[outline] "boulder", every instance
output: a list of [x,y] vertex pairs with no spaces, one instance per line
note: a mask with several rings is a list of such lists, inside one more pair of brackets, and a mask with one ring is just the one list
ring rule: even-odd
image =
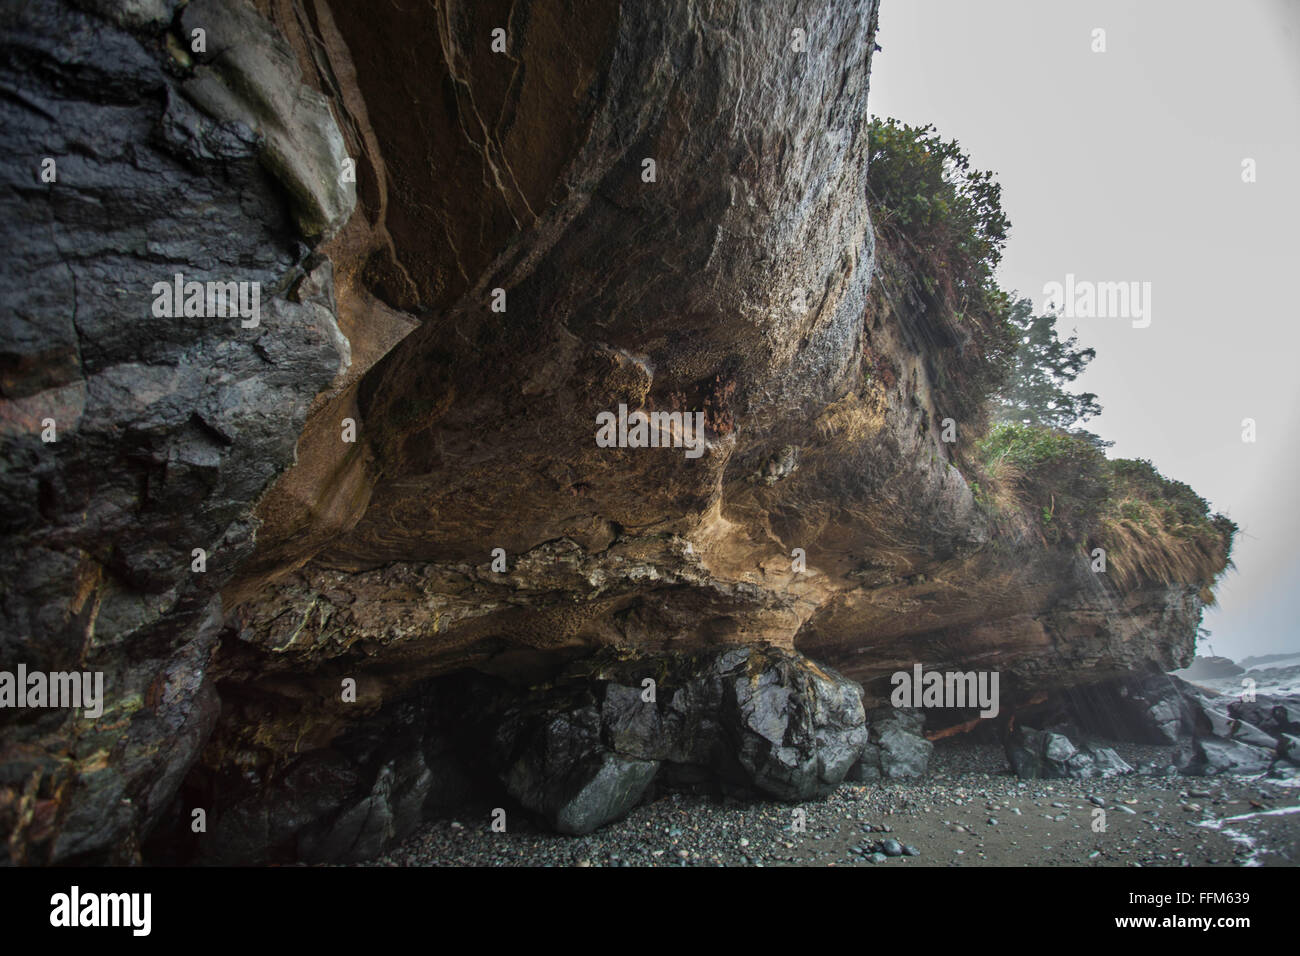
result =
[[1227,700],[1224,706],[1228,715],[1233,718],[1244,721],[1258,728],[1266,734],[1275,737],[1281,733],[1300,734],[1300,701],[1293,697],[1260,694],[1252,701],[1245,701],[1238,699]]
[[1113,748],[1109,748],[1085,744],[1083,749],[1092,757],[1096,776],[1105,777],[1134,773],[1135,769],[1125,761],[1119,755]]
[[[662,766],[667,781],[704,781],[794,801],[825,795],[840,783],[859,757],[868,737],[859,686],[797,654],[768,647],[742,647],[700,656],[665,656],[638,661],[588,665],[531,694],[504,714],[494,737],[493,762],[509,795],[561,832],[584,833],[624,815],[642,798]],[[643,689],[641,674],[659,673],[652,700]]]
[[1279,759],[1295,766],[1300,766],[1300,736],[1285,733],[1280,735],[1278,742],[1278,755]]
[[859,758],[868,738],[860,688],[831,670],[818,667],[793,655],[763,656],[726,675],[722,722],[736,742],[736,755],[754,788],[781,799],[800,800],[827,794],[836,787]]
[[1008,739],[1005,745],[1008,760],[1013,771],[1022,779],[1057,779],[1062,778],[1087,779],[1133,773],[1134,769],[1112,749],[1086,743],[1079,747],[1062,734],[1038,730],[1021,725]]
[[659,762],[616,753],[603,743],[601,712],[582,692],[556,695],[535,699],[517,711],[507,714],[496,733],[494,757],[507,792],[528,810],[542,816],[556,831],[573,834],[586,833],[625,814],[639,801],[657,771]]
[[1258,774],[1267,771],[1274,762],[1275,754],[1272,750],[1236,740],[1210,736],[1198,736],[1180,746],[1175,765],[1183,775],[1213,775],[1225,773],[1242,774]]
[[[1277,746],[1277,735],[1267,733],[1248,721],[1231,715],[1231,708],[1221,705],[1216,701],[1208,701],[1202,710],[1210,725],[1212,736],[1239,741],[1267,750],[1275,750]],[[1277,726],[1272,721],[1270,726]]]
[[1153,743],[1176,743],[1189,736],[1205,723],[1200,711],[1203,698],[1182,680],[1163,674],[1148,674],[1122,682],[1118,691],[1131,736]]
[[584,761],[565,782],[548,813],[558,832],[570,834],[586,834],[607,823],[621,818],[638,803],[658,770],[659,762],[640,760],[605,750]]
[[882,708],[871,712],[869,723],[874,740],[863,748],[862,757],[850,772],[848,779],[857,782],[871,782],[883,779],[909,779],[924,776],[934,745],[923,737],[924,716],[921,711],[909,708]]

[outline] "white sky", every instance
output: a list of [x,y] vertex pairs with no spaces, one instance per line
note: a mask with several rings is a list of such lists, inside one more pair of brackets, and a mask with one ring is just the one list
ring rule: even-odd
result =
[[[1074,328],[1098,356],[1074,389],[1097,392],[1105,412],[1087,427],[1115,443],[1111,457],[1148,457],[1166,475],[1186,482],[1243,527],[1233,556],[1238,569],[1219,586],[1219,607],[1205,613],[1214,653],[1235,657],[1300,649],[1296,623],[1300,608],[1300,509],[1296,508],[1299,309],[1295,294],[1300,256],[1300,0],[1129,0],[883,0],[869,106],[872,113],[915,124],[932,123],[967,149],[976,168],[996,171],[1012,228],[999,279],[1044,307],[1043,285],[1072,273],[1080,280],[1151,282],[1151,326],[1138,330],[1123,318],[1060,320],[1057,331],[1065,338]],[[1241,161],[1257,160],[1257,182],[1241,182]],[[1241,421],[1257,420],[1257,443],[1241,441]],[[1093,28],[1106,30],[1106,53],[1091,52]]]

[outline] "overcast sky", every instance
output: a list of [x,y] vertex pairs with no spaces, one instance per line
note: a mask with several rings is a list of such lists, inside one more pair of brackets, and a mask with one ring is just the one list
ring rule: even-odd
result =
[[[883,0],[869,104],[871,112],[915,124],[930,123],[968,150],[976,167],[996,171],[1012,228],[999,280],[1044,306],[1043,286],[1072,274],[1082,280],[1151,282],[1151,324],[1140,329],[1124,318],[1061,318],[1057,330],[1097,349],[1097,357],[1075,388],[1096,392],[1105,411],[1087,427],[1115,443],[1111,457],[1148,457],[1166,475],[1186,482],[1241,526],[1232,571],[1218,589],[1219,605],[1205,614],[1214,653],[1235,657],[1300,649],[1296,623],[1300,613],[1300,510],[1296,505],[1300,316],[1295,296],[1300,260],[1300,0],[1144,0],[1140,3],[1086,0]],[[1242,419],[1257,421],[1257,442],[1242,442]],[[1242,183],[1242,159],[1255,159],[1257,182]],[[1105,29],[1106,52],[1092,52],[1095,28]]]

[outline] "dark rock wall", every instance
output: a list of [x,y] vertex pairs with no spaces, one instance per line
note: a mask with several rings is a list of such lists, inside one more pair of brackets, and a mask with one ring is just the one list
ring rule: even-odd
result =
[[[254,546],[253,504],[292,459],[311,401],[346,365],[348,349],[335,320],[330,261],[312,255],[294,218],[290,196],[264,163],[265,140],[256,117],[215,119],[186,97],[187,76],[153,28],[135,34],[65,3],[6,4],[0,46],[0,148],[4,153],[0,219],[8,261],[0,278],[4,306],[0,406],[5,547],[0,555],[0,660],[5,668],[104,671],[106,703],[102,717],[86,721],[65,711],[1,710],[0,809],[13,859],[35,862],[107,853],[131,860],[135,836],[157,820],[214,724],[218,707],[207,669],[225,613],[219,592]],[[246,329],[242,317],[158,317],[153,287],[178,273],[187,280],[260,282],[260,322]],[[322,101],[292,120],[321,123],[330,117]],[[206,571],[191,570],[195,548],[206,551]],[[55,160],[53,182],[41,181],[44,158]],[[339,192],[337,217],[347,213],[348,195]],[[41,439],[50,418],[55,441]]]

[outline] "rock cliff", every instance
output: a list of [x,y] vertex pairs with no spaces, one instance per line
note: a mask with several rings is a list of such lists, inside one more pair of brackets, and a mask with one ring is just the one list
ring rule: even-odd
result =
[[[877,11],[874,0],[800,0],[791,3],[441,0],[373,8],[340,0],[41,1],[2,12],[0,142],[6,248],[0,425],[4,445],[3,666],[105,672],[106,712],[95,721],[64,711],[0,711],[0,817],[11,861],[136,861],[151,833],[159,854],[215,860],[366,859],[475,788],[492,787],[571,833],[611,819],[654,786],[705,782],[802,800],[840,782],[866,746],[866,710],[888,703],[888,674],[913,667],[1000,670],[1004,704],[1190,660],[1205,582],[1156,574],[1113,582],[1090,570],[1086,535],[1055,542],[1003,525],[973,495],[963,451],[979,429],[966,385],[986,361],[981,329],[946,320],[881,280],[867,187],[867,90]],[[259,282],[260,319],[157,314],[155,283]],[[597,416],[623,407],[660,417],[660,447],[600,447]],[[194,808],[208,814],[208,836],[186,836]],[[640,708],[644,678],[658,681],[657,699]],[[699,454],[684,447],[701,421]],[[940,439],[950,417],[963,439]]]

